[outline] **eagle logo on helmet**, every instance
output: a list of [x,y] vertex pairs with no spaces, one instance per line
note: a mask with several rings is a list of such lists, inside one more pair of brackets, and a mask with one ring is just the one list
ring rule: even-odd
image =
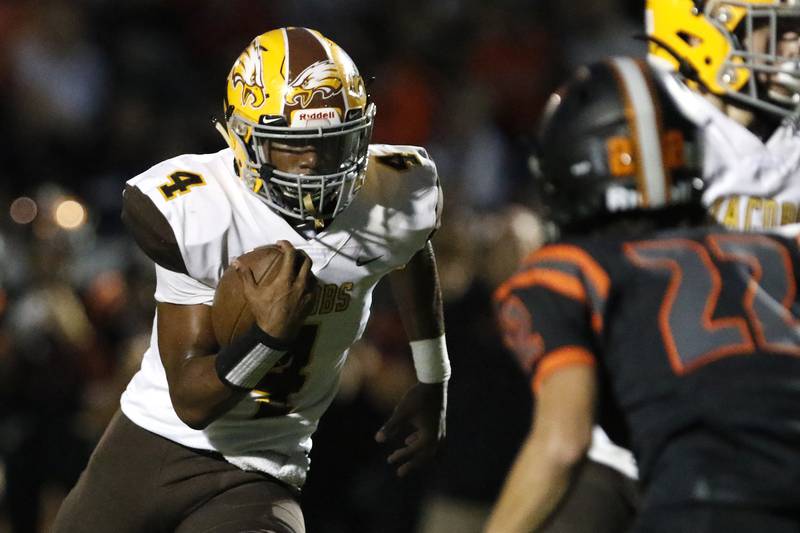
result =
[[261,52],[267,50],[255,40],[242,54],[235,64],[232,71],[232,80],[234,88],[242,84],[242,94],[241,98],[243,106],[250,106],[254,108],[258,108],[262,106],[266,99],[261,56]]
[[286,105],[299,105],[304,108],[308,106],[315,94],[319,93],[325,100],[341,92],[343,84],[339,71],[335,63],[329,60],[315,62],[302,71],[290,84],[286,96]]

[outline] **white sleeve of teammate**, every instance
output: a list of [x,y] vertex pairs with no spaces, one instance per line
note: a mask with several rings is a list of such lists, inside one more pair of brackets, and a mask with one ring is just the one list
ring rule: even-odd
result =
[[183,305],[205,304],[210,305],[213,301],[215,290],[216,289],[194,279],[187,275],[171,271],[155,264],[156,272],[156,289],[154,297],[157,302],[178,304]]

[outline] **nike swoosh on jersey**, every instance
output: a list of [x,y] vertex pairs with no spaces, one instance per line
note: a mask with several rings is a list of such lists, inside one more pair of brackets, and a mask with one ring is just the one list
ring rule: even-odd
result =
[[357,267],[358,266],[363,266],[373,262],[383,257],[383,254],[382,254],[372,258],[366,258],[358,257],[355,262]]

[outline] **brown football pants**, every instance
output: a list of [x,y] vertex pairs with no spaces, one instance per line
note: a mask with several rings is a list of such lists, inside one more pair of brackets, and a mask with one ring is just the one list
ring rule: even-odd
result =
[[635,518],[640,498],[637,482],[609,467],[588,459],[576,474],[576,479],[558,509],[538,531],[542,533],[621,533],[629,530]]
[[302,533],[306,530],[296,492],[268,475],[240,470],[217,455],[187,448],[142,429],[118,412],[110,423],[79,480],[63,503],[55,520],[54,533],[156,533],[160,532],[195,533]]

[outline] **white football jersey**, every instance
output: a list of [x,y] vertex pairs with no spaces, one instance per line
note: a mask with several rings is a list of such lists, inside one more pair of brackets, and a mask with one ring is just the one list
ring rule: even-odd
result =
[[[426,242],[437,226],[442,199],[435,166],[421,147],[371,145],[365,185],[350,205],[314,238],[307,240],[251,193],[235,175],[232,151],[226,149],[214,154],[180,156],[161,163],[129,181],[125,198],[146,195],[169,225],[180,253],[171,270],[157,264],[156,301],[178,304],[211,304],[219,279],[232,260],[247,251],[284,239],[308,254],[321,287],[294,347],[237,406],[202,430],[194,430],[181,422],[172,406],[157,341],[158,331],[154,320],[151,344],[138,371],[122,396],[121,409],[138,426],[188,447],[216,451],[241,469],[262,471],[298,487],[304,482],[312,443],[311,438],[319,419],[333,399],[349,347],[362,335],[369,316],[372,292],[378,281],[391,270],[403,267]],[[173,271],[176,263],[185,268],[183,273]]]
[[800,212],[800,141],[796,121],[786,119],[765,142],[717,108],[705,98],[688,87],[672,73],[658,69],[662,82],[683,114],[701,128],[703,149],[703,178],[705,182],[703,201],[717,220],[728,227],[746,231],[766,230],[797,223]]

